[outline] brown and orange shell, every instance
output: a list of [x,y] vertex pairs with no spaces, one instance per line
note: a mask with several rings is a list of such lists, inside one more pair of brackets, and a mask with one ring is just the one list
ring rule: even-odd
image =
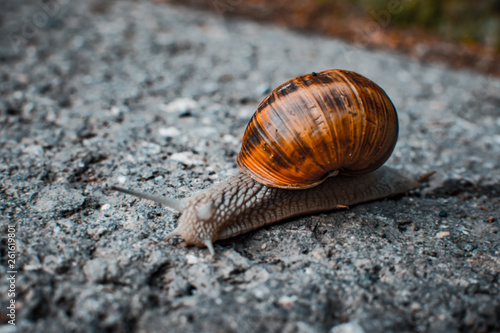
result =
[[240,170],[257,181],[271,187],[297,189],[313,187],[324,181],[328,176],[336,174],[356,175],[370,172],[380,167],[391,155],[398,137],[398,121],[396,109],[383,89],[370,80],[356,73],[343,70],[329,70],[321,72],[308,74],[297,77],[281,85],[262,101],[249,123],[244,135],[241,149],[237,160]]

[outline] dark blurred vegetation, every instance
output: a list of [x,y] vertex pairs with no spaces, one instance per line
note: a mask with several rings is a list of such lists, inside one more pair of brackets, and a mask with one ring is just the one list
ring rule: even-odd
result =
[[[500,50],[500,0],[482,0],[478,1],[462,0],[399,0],[395,1],[379,0],[352,0],[368,13],[377,13],[383,10],[390,12],[392,8],[390,25],[406,28],[418,27],[438,33],[455,41],[468,43],[475,42]],[[338,0],[324,0],[321,2],[338,2]]]
[[500,76],[500,0],[354,0],[350,1],[340,0],[156,0],[213,11],[221,20],[236,16],[251,18],[258,21],[272,22],[299,30],[312,31],[338,37],[357,46],[382,48],[395,50],[424,61],[434,61],[444,63],[457,68],[469,68],[489,74]]

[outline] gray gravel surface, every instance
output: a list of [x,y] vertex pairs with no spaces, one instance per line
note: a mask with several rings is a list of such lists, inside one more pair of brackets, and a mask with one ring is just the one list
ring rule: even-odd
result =
[[[500,221],[500,81],[494,77],[450,70],[442,66],[415,62],[397,54],[368,50],[327,38],[147,1],[39,1],[1,1],[0,28],[0,181],[1,237],[0,332],[45,332],[500,332]],[[181,240],[162,241],[167,232],[174,228],[178,215],[159,205],[112,192],[107,188],[112,183],[159,195],[186,197],[238,171],[235,160],[245,126],[260,101],[272,88],[297,75],[332,68],[351,69],[372,79],[386,90],[400,112],[400,140],[388,164],[414,177],[437,170],[425,188],[399,198],[369,203],[330,213],[297,218],[214,244],[217,255],[213,259],[206,249],[181,246]],[[7,323],[6,306],[10,302],[7,257],[8,224],[16,227],[15,327]]]

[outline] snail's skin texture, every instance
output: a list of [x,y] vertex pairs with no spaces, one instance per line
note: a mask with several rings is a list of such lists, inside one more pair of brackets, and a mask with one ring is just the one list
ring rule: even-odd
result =
[[370,173],[353,177],[349,176],[341,176],[331,177],[316,187],[299,190],[291,190],[269,187],[257,182],[248,176],[240,172],[224,181],[189,198],[178,200],[167,199],[147,195],[115,187],[113,189],[154,201],[160,202],[182,212],[177,227],[166,237],[181,236],[184,240],[186,245],[207,246],[214,255],[213,242],[239,235],[271,223],[295,216],[333,210],[337,208],[374,200],[407,192],[418,187],[418,182],[404,176],[397,171],[388,167],[382,167]]

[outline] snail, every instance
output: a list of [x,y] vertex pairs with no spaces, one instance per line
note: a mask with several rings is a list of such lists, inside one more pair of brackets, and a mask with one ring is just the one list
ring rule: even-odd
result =
[[165,241],[174,236],[181,236],[187,245],[207,247],[213,256],[214,252],[213,243],[218,240],[229,238],[272,223],[295,216],[331,210],[407,192],[418,187],[419,182],[383,165],[393,152],[398,136],[398,120],[396,110],[387,94],[375,83],[359,74],[343,70],[328,70],[299,76],[286,82],[275,89],[261,102],[246,128],[237,160],[240,171],[227,179],[188,198],[178,199],[159,197],[112,186],[111,189],[160,203],[181,212],[176,228],[167,235]]

